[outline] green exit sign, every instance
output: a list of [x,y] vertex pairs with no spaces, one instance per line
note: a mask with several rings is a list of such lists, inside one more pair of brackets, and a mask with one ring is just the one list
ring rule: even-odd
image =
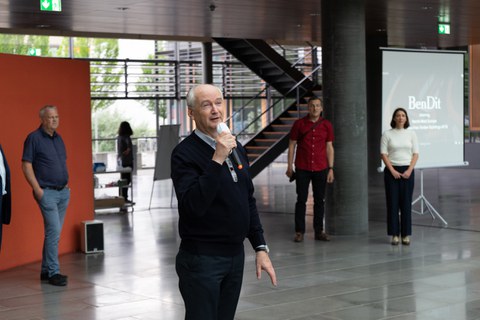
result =
[[438,24],[438,34],[450,34],[450,25],[448,24]]
[[29,48],[28,51],[28,55],[33,56],[41,56],[41,49],[39,48]]
[[40,10],[43,11],[51,11],[60,12],[62,11],[61,0],[40,0]]

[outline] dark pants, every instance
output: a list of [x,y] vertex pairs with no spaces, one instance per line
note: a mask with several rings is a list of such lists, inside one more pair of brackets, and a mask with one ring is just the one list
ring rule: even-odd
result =
[[121,174],[121,179],[127,181],[127,186],[122,188],[121,190],[121,194],[125,200],[130,200],[128,199],[129,187],[127,187],[131,184],[132,180],[132,173],[130,172],[124,172],[122,173]]
[[296,170],[296,183],[297,201],[295,207],[295,232],[305,233],[306,228],[305,226],[306,204],[310,182],[312,182],[314,205],[313,214],[314,212],[313,225],[315,233],[319,233],[323,231],[324,209],[324,201],[328,169],[320,171],[314,171]]
[[184,250],[180,250],[176,257],[176,271],[179,278],[179,287],[185,306],[185,320],[233,320],[235,315],[242,285],[244,264],[244,253],[231,257],[198,255],[189,253]]
[[[411,235],[412,231],[411,224],[412,200],[415,180],[414,169],[408,179],[401,178],[399,179],[395,179],[389,170],[385,168],[384,173],[384,179],[386,195],[387,213],[387,229],[388,235],[396,236],[400,235],[404,237]],[[395,170],[401,173],[405,172],[408,168],[408,166],[394,166]]]

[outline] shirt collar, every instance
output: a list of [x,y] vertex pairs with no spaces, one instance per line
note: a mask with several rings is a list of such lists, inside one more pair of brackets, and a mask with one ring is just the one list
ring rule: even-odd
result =
[[216,141],[211,137],[198,130],[194,130],[194,133],[201,139],[214,149],[216,149]]
[[42,125],[40,125],[39,129],[41,133],[45,136],[50,137],[52,138],[57,136],[57,135],[56,131],[54,131],[52,136],[51,136],[44,130]]
[[318,121],[313,122],[315,121],[310,120],[309,115],[308,115],[303,118],[305,122],[310,123],[315,123],[319,122],[323,120],[323,117],[321,116],[316,120]]

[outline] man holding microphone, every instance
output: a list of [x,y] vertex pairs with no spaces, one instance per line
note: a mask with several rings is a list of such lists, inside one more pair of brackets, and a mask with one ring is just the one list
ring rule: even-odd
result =
[[[253,183],[248,172],[248,161],[244,150],[231,133],[220,125],[224,119],[225,105],[222,93],[219,88],[208,84],[194,86],[187,95],[188,115],[195,121],[196,129],[173,150],[171,158],[171,175],[178,201],[180,246],[176,259],[176,269],[179,279],[179,288],[184,301],[186,310],[185,319],[189,320],[196,319],[200,320],[219,319],[225,320],[234,319],[242,284],[244,264],[244,239],[248,238],[256,254],[256,275],[260,280],[262,269],[270,276],[273,286],[277,284],[275,271],[268,255],[268,249],[263,234],[263,230],[256,206]],[[239,159],[235,160],[230,155],[235,148]],[[239,160],[244,163],[235,163]]]

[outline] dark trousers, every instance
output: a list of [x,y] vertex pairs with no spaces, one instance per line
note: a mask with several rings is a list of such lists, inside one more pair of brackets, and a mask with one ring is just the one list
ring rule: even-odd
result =
[[[121,174],[121,179],[127,181],[127,185],[130,185],[132,181],[132,173],[130,172],[124,172],[122,173]],[[121,194],[125,200],[128,200],[129,187],[127,186],[128,187],[123,187],[121,190]]]
[[[409,179],[395,179],[389,170],[385,168],[384,173],[384,179],[386,195],[387,213],[387,229],[388,235],[400,235],[403,237],[411,235],[412,231],[411,224],[412,200],[413,196],[414,184],[415,179],[414,170],[412,172]],[[408,168],[408,166],[394,166],[395,170],[401,173],[405,172]]]
[[312,183],[314,206],[313,210],[314,216],[313,221],[313,225],[315,233],[319,233],[323,231],[324,209],[324,201],[328,169],[320,171],[314,171],[296,170],[296,185],[297,201],[295,207],[295,232],[305,233],[306,228],[305,226],[306,204],[310,182]]
[[231,257],[198,255],[189,253],[184,250],[180,250],[176,257],[176,271],[179,278],[179,287],[185,306],[185,320],[233,320],[235,315],[242,285],[244,264],[244,253]]

